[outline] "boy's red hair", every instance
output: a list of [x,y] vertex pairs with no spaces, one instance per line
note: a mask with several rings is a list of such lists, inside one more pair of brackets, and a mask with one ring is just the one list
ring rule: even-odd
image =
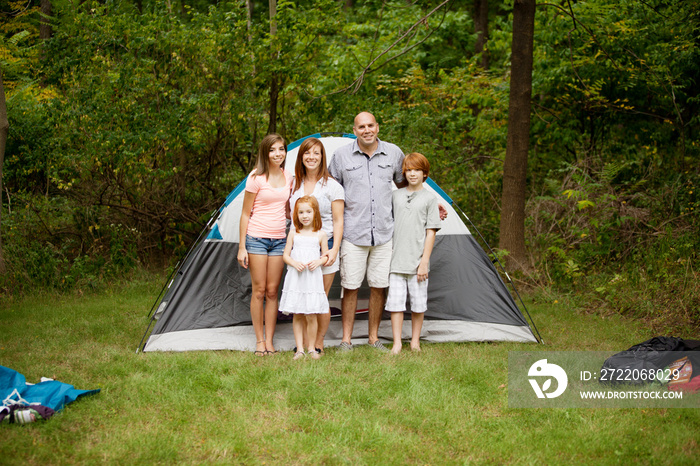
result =
[[406,171],[411,169],[420,170],[422,171],[424,176],[423,181],[425,181],[429,174],[430,165],[428,160],[423,154],[414,152],[409,154],[405,156],[402,167],[402,173],[405,178]]
[[294,208],[293,217],[293,221],[295,228],[297,232],[302,230],[303,226],[299,220],[298,216],[299,204],[304,203],[309,204],[312,208],[314,212],[314,218],[312,224],[312,231],[316,232],[321,229],[322,225],[322,221],[318,202],[314,196],[310,195],[306,195],[299,198],[296,202]]

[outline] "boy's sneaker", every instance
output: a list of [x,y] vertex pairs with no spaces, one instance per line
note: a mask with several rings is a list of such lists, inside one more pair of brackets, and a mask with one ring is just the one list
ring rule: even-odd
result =
[[381,351],[382,352],[389,352],[389,349],[384,346],[380,340],[378,340],[373,343],[374,344],[370,344],[370,346],[375,348]]
[[353,350],[353,345],[344,341],[342,341],[339,346],[339,351],[344,352],[348,352]]

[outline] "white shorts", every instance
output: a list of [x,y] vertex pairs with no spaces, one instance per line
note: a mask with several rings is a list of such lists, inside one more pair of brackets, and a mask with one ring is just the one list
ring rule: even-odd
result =
[[[340,251],[339,251],[335,261],[332,265],[328,266],[322,266],[322,274],[325,275],[333,274],[338,272],[340,263]],[[333,244],[333,238],[329,238],[328,243],[329,251]]]
[[389,289],[385,309],[390,312],[404,312],[406,309],[406,304],[407,292],[410,299],[411,308],[411,312],[416,313],[425,313],[427,310],[428,288],[428,279],[418,283],[417,274],[403,274],[391,273],[389,276]]
[[344,239],[341,244],[340,255],[340,264],[341,286],[346,289],[351,290],[359,289],[366,274],[369,286],[373,288],[387,288],[389,285],[389,273],[391,261],[392,247],[392,241],[382,245],[376,246],[357,246]]
[[322,266],[322,274],[325,275],[332,274],[336,273],[339,269],[340,258],[340,254],[337,255],[336,260],[331,266]]

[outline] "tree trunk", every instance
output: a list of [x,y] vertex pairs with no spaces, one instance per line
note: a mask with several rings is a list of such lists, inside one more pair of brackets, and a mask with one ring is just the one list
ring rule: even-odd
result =
[[277,132],[277,108],[279,92],[278,78],[276,72],[271,78],[269,96],[269,117],[268,134]]
[[532,83],[534,22],[536,7],[535,0],[516,0],[514,5],[511,70],[507,143],[504,169],[499,247],[509,252],[505,262],[510,270],[528,270],[530,267],[526,252],[524,230],[527,168],[529,141]]
[[[269,118],[268,133],[277,133],[277,108],[279,89],[278,77],[277,73],[273,72],[270,83],[269,98]],[[277,32],[277,26],[275,17],[276,15],[276,0],[269,0],[270,30],[270,35],[275,36]],[[277,59],[276,54],[273,55],[273,60]]]
[[4,274],[6,270],[2,245],[2,224],[1,220],[2,212],[2,201],[3,185],[2,181],[4,157],[6,143],[9,131],[9,122],[8,120],[5,96],[1,69],[0,71],[0,274]]
[[477,37],[475,47],[475,54],[481,54],[481,64],[482,68],[487,69],[489,68],[489,55],[486,49],[486,44],[488,40],[488,0],[475,0],[474,7],[474,18],[475,30]]
[[252,42],[251,29],[252,31],[252,19],[254,12],[254,4],[253,0],[246,0],[247,20],[247,27],[249,35],[248,36],[248,43]]
[[43,40],[51,38],[53,33],[51,24],[49,19],[52,14],[52,5],[50,0],[41,0],[40,5],[40,12],[41,10],[40,20],[39,37]]
[[52,14],[52,5],[50,0],[41,0],[40,5],[40,10],[41,12],[40,19],[39,36],[42,43],[41,48],[42,46],[41,57],[43,61],[46,57],[46,47],[43,43],[44,41],[49,39],[52,37],[53,33],[52,27],[49,19]]
[[252,68],[253,75],[255,75],[256,71],[255,56],[253,51],[254,49],[252,45],[253,41],[252,32],[252,20],[254,12],[254,4],[253,0],[246,0],[247,22],[248,40],[248,44],[250,49],[250,53]]

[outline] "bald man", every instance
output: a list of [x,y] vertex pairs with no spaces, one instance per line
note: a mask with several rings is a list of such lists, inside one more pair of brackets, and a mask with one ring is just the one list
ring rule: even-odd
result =
[[329,166],[330,173],[345,189],[344,231],[340,251],[340,273],[343,290],[342,307],[342,319],[343,335],[339,350],[348,351],[353,349],[351,340],[357,305],[358,291],[366,275],[370,290],[368,329],[369,344],[381,351],[389,351],[378,339],[378,330],[386,297],[392,249],[393,222],[392,207],[392,181],[398,188],[407,185],[401,172],[404,154],[398,146],[378,139],[379,126],[373,114],[363,111],[354,118],[353,132],[358,138],[352,143],[336,150]]

